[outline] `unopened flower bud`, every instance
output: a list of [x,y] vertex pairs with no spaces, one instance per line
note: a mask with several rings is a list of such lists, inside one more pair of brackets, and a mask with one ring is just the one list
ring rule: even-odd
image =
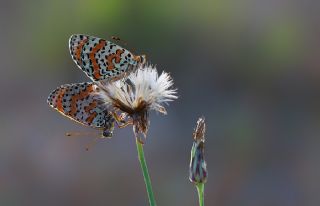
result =
[[189,178],[191,182],[196,183],[205,183],[207,179],[207,172],[206,163],[204,157],[204,144],[205,140],[204,136],[205,132],[205,124],[204,119],[202,116],[197,122],[197,124],[195,130],[193,134],[194,141],[191,152],[191,156],[189,172]]

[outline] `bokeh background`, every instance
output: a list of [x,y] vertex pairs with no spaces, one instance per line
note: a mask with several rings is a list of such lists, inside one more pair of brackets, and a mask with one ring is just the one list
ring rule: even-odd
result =
[[0,205],[60,206],[83,205],[126,205],[139,206],[148,204],[131,128],[117,129],[113,139],[100,141],[88,151],[84,149],[94,136],[66,137],[64,132],[77,131],[98,133],[94,129],[83,127],[58,114],[46,104],[46,98],[51,91],[61,84],[88,81],[87,77],[73,63],[68,50],[68,39],[71,34],[82,33],[110,39],[113,34],[128,42],[126,48],[137,54],[147,54],[149,62],[156,65],[159,71],[164,70],[170,72],[178,89],[179,99],[169,104],[167,117],[153,113],[145,151],[158,205],[175,205],[192,206],[198,204],[195,187],[188,181],[188,168],[193,129],[198,116],[205,115],[207,124],[206,156],[209,172],[205,196],[206,205],[233,206],[320,206],[320,108],[320,2],[311,0],[247,0],[233,1],[227,0],[195,1],[183,0],[157,1],[57,0],[53,1],[37,0],[0,0],[0,57],[1,63],[0,88]]

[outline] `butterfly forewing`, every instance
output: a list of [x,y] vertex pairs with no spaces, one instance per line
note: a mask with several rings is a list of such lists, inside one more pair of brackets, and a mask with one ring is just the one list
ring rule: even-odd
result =
[[100,127],[104,127],[106,122],[110,118],[110,114],[108,113],[105,105],[100,101],[98,96],[96,92],[97,87],[94,83],[90,82],[84,82],[86,83],[66,84],[59,87],[50,94],[47,101],[49,105],[64,115],[82,124],[98,128]]
[[142,56],[136,56],[127,50],[118,45],[106,40],[99,38],[91,36],[79,34],[75,34],[70,37],[69,42],[70,53],[72,57],[75,62],[86,74],[90,78],[94,81],[102,80],[107,79],[115,79],[123,74],[123,73],[127,72],[130,67],[135,66],[139,63],[143,63],[146,59]]

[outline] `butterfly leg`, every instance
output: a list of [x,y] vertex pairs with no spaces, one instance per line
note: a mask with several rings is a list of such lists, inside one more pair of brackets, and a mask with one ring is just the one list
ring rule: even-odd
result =
[[126,113],[122,112],[123,113],[119,114],[115,111],[114,110],[113,115],[119,128],[123,128],[129,125],[132,125],[133,122],[132,119],[129,119]]
[[122,124],[119,124],[117,121],[117,124],[119,128],[123,128],[129,125],[132,125],[133,123],[133,122],[130,118],[128,121]]

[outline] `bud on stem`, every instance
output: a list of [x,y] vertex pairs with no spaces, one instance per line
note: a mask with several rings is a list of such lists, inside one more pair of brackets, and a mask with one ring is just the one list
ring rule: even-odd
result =
[[195,130],[193,134],[194,141],[191,152],[191,156],[189,172],[189,177],[190,181],[197,184],[201,183],[205,183],[207,180],[207,172],[206,163],[204,157],[204,144],[205,140],[204,136],[205,132],[205,124],[204,119],[202,116],[197,122],[197,124]]

